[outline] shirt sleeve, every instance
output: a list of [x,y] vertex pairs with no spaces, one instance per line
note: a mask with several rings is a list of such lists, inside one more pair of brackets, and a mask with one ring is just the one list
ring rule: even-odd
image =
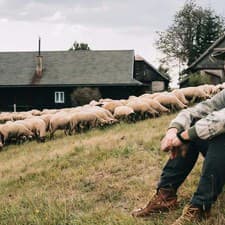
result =
[[[225,108],[225,94],[225,90],[223,90],[210,99],[197,104],[194,106],[183,110],[178,114],[176,118],[171,121],[169,128],[175,127],[179,130],[188,130],[189,135],[191,139],[198,137],[204,139],[206,139],[210,137],[225,131],[220,130],[222,129],[223,119],[225,124]],[[222,115],[224,112],[224,116]]]
[[215,111],[211,113],[204,118],[203,118],[196,122],[196,124],[189,129],[188,128],[188,132],[191,140],[195,138],[198,137],[202,139],[210,139],[220,134],[225,132],[225,108],[222,109],[218,111]]

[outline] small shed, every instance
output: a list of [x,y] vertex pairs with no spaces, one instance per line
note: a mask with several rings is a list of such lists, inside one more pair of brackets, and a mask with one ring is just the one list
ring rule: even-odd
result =
[[145,91],[150,93],[163,91],[168,89],[169,81],[170,81],[169,77],[161,73],[153,66],[141,56],[140,55],[136,55],[135,58],[135,71],[134,78],[140,81],[146,86]]

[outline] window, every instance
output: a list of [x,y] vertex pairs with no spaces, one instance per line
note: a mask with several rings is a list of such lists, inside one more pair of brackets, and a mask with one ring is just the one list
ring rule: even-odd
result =
[[165,83],[162,81],[152,81],[152,91],[155,92],[160,91],[164,91],[165,89]]
[[64,103],[65,99],[64,98],[64,92],[55,92],[55,103]]

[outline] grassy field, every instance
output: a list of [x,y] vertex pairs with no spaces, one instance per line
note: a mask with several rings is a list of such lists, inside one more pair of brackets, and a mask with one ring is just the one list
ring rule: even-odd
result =
[[[85,133],[67,137],[62,132],[58,132],[54,140],[50,140],[43,143],[29,142],[19,146],[11,145],[4,148],[0,155],[0,225],[11,225],[102,225],[154,225],[163,225],[172,223],[181,213],[183,206],[187,203],[196,187],[199,177],[202,163],[200,158],[198,163],[179,191],[180,208],[167,214],[155,215],[146,219],[135,219],[130,216],[130,212],[135,208],[143,206],[154,192],[161,170],[167,159],[168,155],[159,151],[159,143],[165,132],[169,122],[175,115],[173,114],[143,121],[132,124],[121,123],[105,129],[95,129]],[[225,195],[221,195],[212,212],[212,218],[206,223],[200,223],[210,225],[225,225]]]

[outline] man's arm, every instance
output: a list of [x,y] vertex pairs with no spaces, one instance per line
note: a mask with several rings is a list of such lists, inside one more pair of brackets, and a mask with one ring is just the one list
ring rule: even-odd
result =
[[[172,149],[173,151],[174,149],[176,154],[176,150],[182,146],[186,147],[183,142],[177,137],[177,133],[183,130],[180,135],[187,140],[191,140],[197,137],[207,137],[213,134],[210,130],[214,122],[212,116],[211,118],[209,114],[214,111],[220,110],[225,108],[225,89],[212,98],[197,104],[194,107],[183,110],[179,113],[175,119],[171,121],[168,131],[164,137],[161,142],[161,151],[171,151],[172,155],[170,156],[174,157]],[[199,120],[200,121],[193,126],[194,122]],[[225,120],[225,110],[224,112],[224,122]],[[218,132],[218,128],[217,131],[213,132],[214,134]],[[219,123],[221,127],[222,126],[220,121]],[[205,129],[206,126],[209,129]],[[220,130],[221,133],[221,129]]]
[[199,120],[191,127],[187,130],[189,137],[190,140],[192,140],[198,137],[198,138],[203,139],[208,139],[213,138],[213,137],[225,132],[225,108],[222,109],[217,111],[215,111],[213,112],[206,116],[206,117]]
[[225,90],[223,90],[212,98],[197,104],[195,106],[181,111],[174,120],[172,120],[169,126],[169,128],[177,128],[178,131],[182,130],[186,130],[190,128],[194,123],[196,121],[205,117],[214,111],[220,110],[225,107]]

